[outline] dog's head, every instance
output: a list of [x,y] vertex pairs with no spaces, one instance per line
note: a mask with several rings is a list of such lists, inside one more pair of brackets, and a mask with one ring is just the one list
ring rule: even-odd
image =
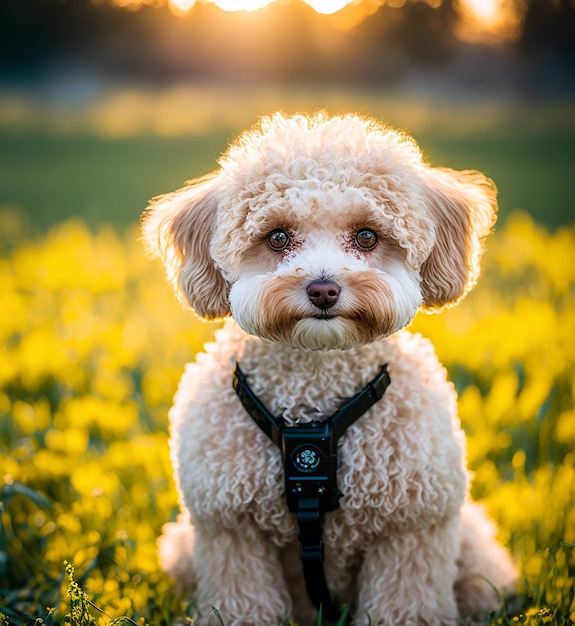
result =
[[495,186],[479,172],[432,168],[425,164],[415,141],[374,121],[353,116],[331,117],[324,114],[288,117],[276,114],[242,136],[220,160],[220,169],[177,192],[157,198],[145,214],[144,233],[149,250],[164,259],[169,277],[182,297],[202,318],[215,319],[231,315],[247,333],[303,349],[345,349],[388,336],[407,325],[420,307],[433,311],[457,303],[476,282],[483,241],[495,221]]

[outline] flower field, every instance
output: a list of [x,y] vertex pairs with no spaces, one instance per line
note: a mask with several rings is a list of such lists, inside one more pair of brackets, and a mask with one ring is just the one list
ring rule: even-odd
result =
[[[124,615],[124,623],[168,624],[180,613],[193,615],[193,607],[176,598],[156,559],[155,540],[163,523],[174,517],[178,506],[168,459],[166,415],[183,366],[212,337],[215,325],[199,322],[178,304],[159,269],[145,258],[136,227],[122,232],[108,227],[91,232],[82,221],[70,220],[54,226],[47,234],[15,243],[2,234],[0,265],[0,505],[0,624],[108,624]],[[490,240],[480,283],[460,306],[436,316],[418,315],[412,329],[431,337],[460,394],[460,414],[469,439],[469,464],[474,472],[473,495],[484,503],[501,527],[501,540],[511,547],[521,571],[519,595],[513,606],[504,607],[488,624],[571,624],[575,622],[575,414],[572,390],[575,376],[575,227],[563,227],[551,234],[522,213],[514,213]],[[82,600],[86,611],[71,610]],[[71,569],[73,565],[76,583],[70,584]]]

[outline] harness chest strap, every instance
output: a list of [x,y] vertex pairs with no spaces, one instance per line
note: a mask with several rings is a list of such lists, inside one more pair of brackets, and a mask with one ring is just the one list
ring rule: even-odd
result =
[[337,485],[337,442],[347,429],[381,398],[391,381],[385,363],[375,378],[362,390],[346,402],[329,418],[289,427],[283,417],[273,415],[250,388],[240,366],[236,364],[233,380],[233,386],[245,409],[260,428],[281,450],[284,466],[285,494],[289,510],[297,515],[300,552],[307,592],[311,600],[318,609],[322,606],[322,613],[329,621],[337,621],[341,611],[331,600],[323,569],[324,552],[322,530],[323,512],[339,509],[340,494]]

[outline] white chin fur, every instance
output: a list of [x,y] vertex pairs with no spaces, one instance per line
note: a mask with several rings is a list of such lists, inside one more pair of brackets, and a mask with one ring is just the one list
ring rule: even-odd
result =
[[339,318],[328,319],[306,318],[301,320],[296,324],[290,337],[291,345],[297,349],[320,351],[336,349],[342,350],[351,348],[361,343],[357,332],[353,323],[347,320]]
[[[241,328],[249,334],[288,345],[296,349],[316,351],[337,350],[347,350],[388,336],[409,324],[421,303],[421,294],[418,274],[406,269],[402,262],[389,258],[384,273],[375,271],[373,281],[378,280],[388,286],[391,294],[375,291],[370,297],[381,300],[382,315],[380,320],[374,313],[371,328],[367,328],[346,317],[344,312],[331,319],[320,319],[309,316],[310,305],[304,293],[305,280],[291,273],[271,273],[245,272],[233,283],[229,296],[232,316]],[[360,286],[353,284],[354,272],[343,273],[344,295],[342,299],[342,309],[351,311],[361,307],[361,297],[365,295]]]

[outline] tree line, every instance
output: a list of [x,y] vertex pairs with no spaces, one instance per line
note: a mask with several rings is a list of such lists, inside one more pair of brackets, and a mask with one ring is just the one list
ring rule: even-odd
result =
[[498,55],[514,61],[507,67],[522,68],[524,81],[545,81],[562,90],[572,90],[575,82],[575,0],[523,0],[524,16],[517,39],[494,50],[477,44],[472,48],[457,38],[458,14],[456,0],[444,0],[434,9],[425,1],[409,0],[401,7],[385,4],[354,28],[343,30],[334,27],[327,16],[318,14],[300,0],[277,1],[256,12],[225,13],[212,4],[197,3],[186,16],[174,16],[166,5],[144,6],[135,12],[123,9],[102,0],[3,0],[0,9],[0,81],[7,82],[37,79],[50,72],[72,68],[91,68],[110,80],[142,81],[155,84],[183,80],[314,82],[361,84],[393,84],[412,68],[425,69],[444,67],[465,55],[479,63]]

